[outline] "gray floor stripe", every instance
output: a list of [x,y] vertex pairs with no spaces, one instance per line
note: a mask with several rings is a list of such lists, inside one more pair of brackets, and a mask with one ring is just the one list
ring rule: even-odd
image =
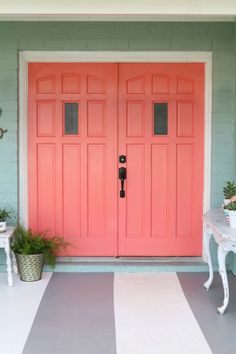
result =
[[203,287],[203,282],[207,280],[207,273],[177,273],[183,290],[190,306],[208,343],[212,350],[213,354],[236,354],[236,337],[235,333],[236,327],[236,279],[232,274],[228,274],[230,291],[230,301],[227,309],[224,315],[220,316],[215,309],[220,305],[222,305],[223,297],[223,290],[221,280],[219,274],[215,272],[213,283],[211,289],[207,292]]
[[110,273],[97,274],[91,273],[55,273],[52,277],[43,297],[36,316],[24,349],[23,354],[116,354],[115,328],[114,315],[113,288],[114,275]]

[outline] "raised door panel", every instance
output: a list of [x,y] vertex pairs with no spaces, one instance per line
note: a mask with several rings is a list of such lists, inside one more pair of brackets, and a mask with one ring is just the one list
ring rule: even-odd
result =
[[105,152],[106,148],[104,145],[88,145],[88,167],[87,171],[88,179],[88,199],[88,210],[87,214],[88,220],[88,238],[97,237],[104,237],[106,233],[106,156]]
[[74,73],[65,73],[63,74],[62,75],[62,92],[65,93],[80,93],[81,91],[81,78],[80,74]]
[[180,137],[192,137],[194,134],[194,102],[190,101],[181,101],[177,102],[177,135]]
[[38,229],[49,234],[56,234],[56,149],[54,144],[38,144],[37,149],[37,189],[38,195],[36,196],[37,200],[38,220]]
[[192,237],[192,207],[194,195],[193,194],[193,157],[194,159],[193,146],[191,145],[181,145],[183,144],[177,146],[177,204],[176,208],[177,218],[177,224],[176,237]]
[[128,101],[127,104],[127,112],[126,110],[127,117],[126,122],[127,136],[132,137],[140,137],[144,135],[145,118],[144,114],[145,102],[141,101]]
[[144,189],[145,167],[145,149],[143,145],[127,145],[127,169],[128,173],[127,178],[127,196],[126,209],[126,237],[143,237],[145,230],[145,221],[143,217],[145,209],[144,196]]
[[55,105],[56,107],[56,102],[54,101],[49,101],[43,100],[45,101],[38,101],[37,104],[37,133],[38,137],[55,136],[56,124],[56,110]]
[[68,144],[64,144],[62,148],[63,148],[62,157],[62,170],[63,180],[62,184],[63,192],[63,206],[62,210],[63,218],[63,235],[70,237],[81,237],[81,150],[80,145]]
[[88,116],[87,120],[88,124],[88,136],[91,137],[104,137],[106,134],[106,102],[104,101],[97,100],[95,101],[88,101],[88,108],[87,106],[88,112]]
[[151,188],[151,194],[152,206],[151,210],[152,214],[152,223],[151,227],[152,233],[152,237],[167,237],[169,232],[169,223],[168,219],[169,207],[169,201],[171,200],[170,189],[170,147],[167,145],[152,145],[152,165]]
[[49,94],[55,93],[55,89],[56,83],[55,85],[56,78],[55,80],[55,75],[50,75],[48,76],[39,78],[37,81],[37,87],[36,92],[40,94],[46,94],[51,93]]

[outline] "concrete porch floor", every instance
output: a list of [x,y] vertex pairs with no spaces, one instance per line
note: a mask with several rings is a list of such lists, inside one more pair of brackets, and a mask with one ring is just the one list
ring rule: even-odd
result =
[[223,297],[223,291],[220,277],[217,272],[211,289],[207,292],[203,287],[203,283],[207,278],[207,273],[118,273],[54,273],[46,272],[40,282],[29,283],[21,282],[16,274],[14,287],[6,287],[6,274],[0,274],[0,295],[2,327],[0,333],[1,353],[9,354],[135,354],[235,354],[236,342],[235,332],[236,324],[236,282],[234,277],[229,273],[230,292],[231,296],[229,305],[225,314],[220,317],[215,308],[221,304]]

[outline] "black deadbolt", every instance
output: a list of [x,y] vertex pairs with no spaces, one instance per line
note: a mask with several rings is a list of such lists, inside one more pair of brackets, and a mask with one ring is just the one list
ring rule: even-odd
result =
[[126,163],[126,156],[124,155],[120,155],[119,158],[119,163]]

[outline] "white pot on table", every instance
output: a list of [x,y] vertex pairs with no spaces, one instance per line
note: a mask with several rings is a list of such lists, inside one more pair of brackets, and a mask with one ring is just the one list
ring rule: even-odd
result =
[[2,222],[0,222],[0,232],[5,232],[6,230],[6,221]]
[[235,228],[236,228],[236,211],[234,210],[228,210],[229,217],[230,227]]

